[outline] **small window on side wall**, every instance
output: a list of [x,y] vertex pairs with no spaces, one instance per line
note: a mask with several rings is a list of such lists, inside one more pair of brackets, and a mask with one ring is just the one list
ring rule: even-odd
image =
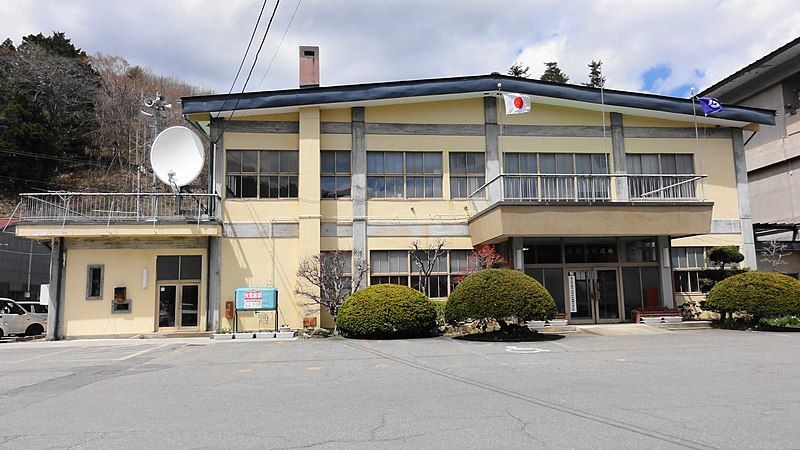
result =
[[102,299],[103,293],[103,287],[104,265],[89,265],[87,268],[86,300],[98,300]]

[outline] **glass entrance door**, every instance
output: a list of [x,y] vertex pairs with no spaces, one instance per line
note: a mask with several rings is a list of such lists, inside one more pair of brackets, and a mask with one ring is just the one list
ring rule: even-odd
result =
[[619,300],[617,278],[617,270],[613,268],[594,268],[590,269],[583,269],[569,270],[567,279],[569,319],[572,323],[587,323],[610,322],[619,321]]
[[173,285],[160,285],[158,289],[159,296],[158,325],[159,328],[196,329],[199,323],[199,308],[200,304],[199,289],[199,284],[187,284]]

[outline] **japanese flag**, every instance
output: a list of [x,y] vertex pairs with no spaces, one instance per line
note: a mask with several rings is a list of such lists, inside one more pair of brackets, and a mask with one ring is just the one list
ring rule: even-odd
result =
[[528,95],[513,93],[504,93],[503,95],[505,103],[506,114],[521,114],[529,112],[531,108],[531,101]]

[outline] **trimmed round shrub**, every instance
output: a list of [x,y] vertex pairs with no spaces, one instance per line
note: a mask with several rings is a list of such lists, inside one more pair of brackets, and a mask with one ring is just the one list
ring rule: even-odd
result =
[[344,301],[337,316],[337,327],[342,335],[348,337],[380,338],[385,337],[408,337],[432,334],[437,329],[437,311],[432,301],[421,292],[406,286],[387,284],[369,286],[351,295]]
[[504,321],[510,318],[515,318],[520,321],[539,320],[548,320],[553,318],[557,312],[555,301],[548,291],[536,280],[519,271],[508,269],[483,269],[469,275],[460,281],[449,297],[445,309],[445,320],[452,324],[468,320],[485,320],[494,319],[498,321]]
[[776,273],[751,271],[723,279],[710,290],[704,308],[724,314],[729,313],[744,313],[752,315],[756,320],[762,317],[773,316],[796,315],[800,314],[800,281],[788,276]]

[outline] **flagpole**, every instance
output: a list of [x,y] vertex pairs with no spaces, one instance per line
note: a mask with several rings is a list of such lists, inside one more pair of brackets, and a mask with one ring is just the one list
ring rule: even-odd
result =
[[[690,91],[692,104],[693,119],[695,135],[696,153],[697,156],[698,172],[702,174],[702,167],[700,151],[698,126],[695,101],[695,90],[693,86]],[[701,190],[701,195],[703,200],[705,200],[704,184],[704,180],[700,180]]]

